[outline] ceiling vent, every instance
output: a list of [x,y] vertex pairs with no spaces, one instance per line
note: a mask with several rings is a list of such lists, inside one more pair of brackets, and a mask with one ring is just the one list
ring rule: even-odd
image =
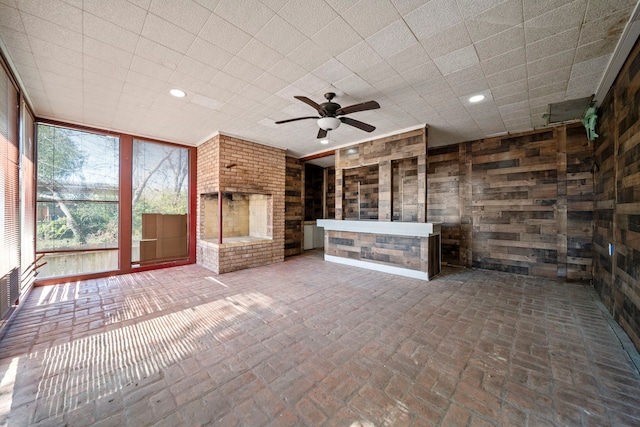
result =
[[547,121],[548,124],[557,124],[575,121],[583,119],[587,111],[592,105],[593,99],[593,96],[549,104],[549,113],[543,116]]

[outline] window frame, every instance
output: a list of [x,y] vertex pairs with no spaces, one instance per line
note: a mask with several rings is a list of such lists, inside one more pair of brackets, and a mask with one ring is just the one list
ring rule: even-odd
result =
[[[114,270],[79,274],[70,276],[61,276],[41,279],[35,281],[35,285],[43,285],[63,283],[75,280],[84,280],[158,269],[175,266],[194,264],[196,260],[196,174],[197,151],[196,147],[174,143],[146,137],[111,131],[42,118],[36,118],[34,122],[35,148],[34,158],[37,159],[38,139],[37,130],[39,124],[54,126],[119,138],[119,164],[118,225],[118,268]],[[140,266],[132,266],[132,188],[133,156],[133,139],[187,149],[188,153],[188,247],[189,251],[187,259]],[[100,250],[113,250],[113,248],[100,249],[43,251],[36,251],[36,258],[44,253],[63,252],[80,252]],[[34,214],[34,228],[36,219]]]

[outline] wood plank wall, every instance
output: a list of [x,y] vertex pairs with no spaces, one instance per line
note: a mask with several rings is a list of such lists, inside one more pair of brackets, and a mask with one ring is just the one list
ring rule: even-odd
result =
[[326,195],[325,200],[326,198],[326,213],[325,215],[327,219],[335,219],[336,210],[335,206],[336,184],[336,171],[335,167],[330,167],[325,169]]
[[410,158],[391,161],[392,195],[392,221],[418,222],[418,214],[421,208],[419,201],[418,159],[417,157]]
[[587,145],[585,133],[581,127],[570,128],[562,127],[429,149],[427,159],[428,168],[427,217],[429,222],[442,222],[442,259],[447,263],[523,274],[574,280],[588,279],[591,273],[592,201],[592,148]]
[[[640,43],[636,45],[627,59],[607,97],[603,101],[599,112],[598,131],[599,137],[595,143],[596,161],[599,169],[596,175],[596,226],[594,238],[595,252],[594,285],[604,303],[617,321],[632,339],[636,347],[640,350],[640,113]],[[613,244],[613,251],[609,254],[609,244]]]
[[303,166],[302,162],[298,159],[290,157],[286,157],[285,196],[285,247],[284,256],[287,257],[303,253],[303,189],[304,181]]

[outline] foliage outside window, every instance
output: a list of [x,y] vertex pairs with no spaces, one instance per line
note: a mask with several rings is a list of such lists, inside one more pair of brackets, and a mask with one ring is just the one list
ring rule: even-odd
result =
[[[132,171],[132,262],[187,257],[187,236],[188,190],[189,154],[187,149],[168,145],[138,140],[133,140]],[[143,225],[143,221],[155,220],[158,215],[166,215],[164,235],[159,220],[156,228],[150,233]],[[145,244],[154,244],[153,249],[154,255],[150,255],[148,249],[145,254]],[[183,251],[176,249],[177,244]],[[179,224],[181,228],[175,229]],[[162,246],[164,238],[164,250]]]
[[[39,124],[37,138],[37,171],[36,220],[37,224],[36,247],[37,252],[54,252],[80,250],[118,249],[119,138],[54,126]],[[117,254],[110,254],[111,261],[95,260],[96,255],[90,263],[70,259],[72,253],[65,258],[55,257],[57,261],[66,265],[63,272],[51,265],[47,267],[49,275],[69,274],[117,268]],[[76,265],[68,270],[70,264]],[[50,262],[55,264],[53,257]]]

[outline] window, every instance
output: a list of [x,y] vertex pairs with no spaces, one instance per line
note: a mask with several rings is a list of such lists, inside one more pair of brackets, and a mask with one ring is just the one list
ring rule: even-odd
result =
[[138,140],[134,140],[132,162],[132,264],[143,265],[188,258],[188,215],[189,151],[185,148]]
[[46,265],[39,271],[41,278],[73,275],[90,272],[118,270],[119,154],[119,139],[115,137],[43,124],[38,124],[36,219],[37,225],[36,251],[45,254]]

